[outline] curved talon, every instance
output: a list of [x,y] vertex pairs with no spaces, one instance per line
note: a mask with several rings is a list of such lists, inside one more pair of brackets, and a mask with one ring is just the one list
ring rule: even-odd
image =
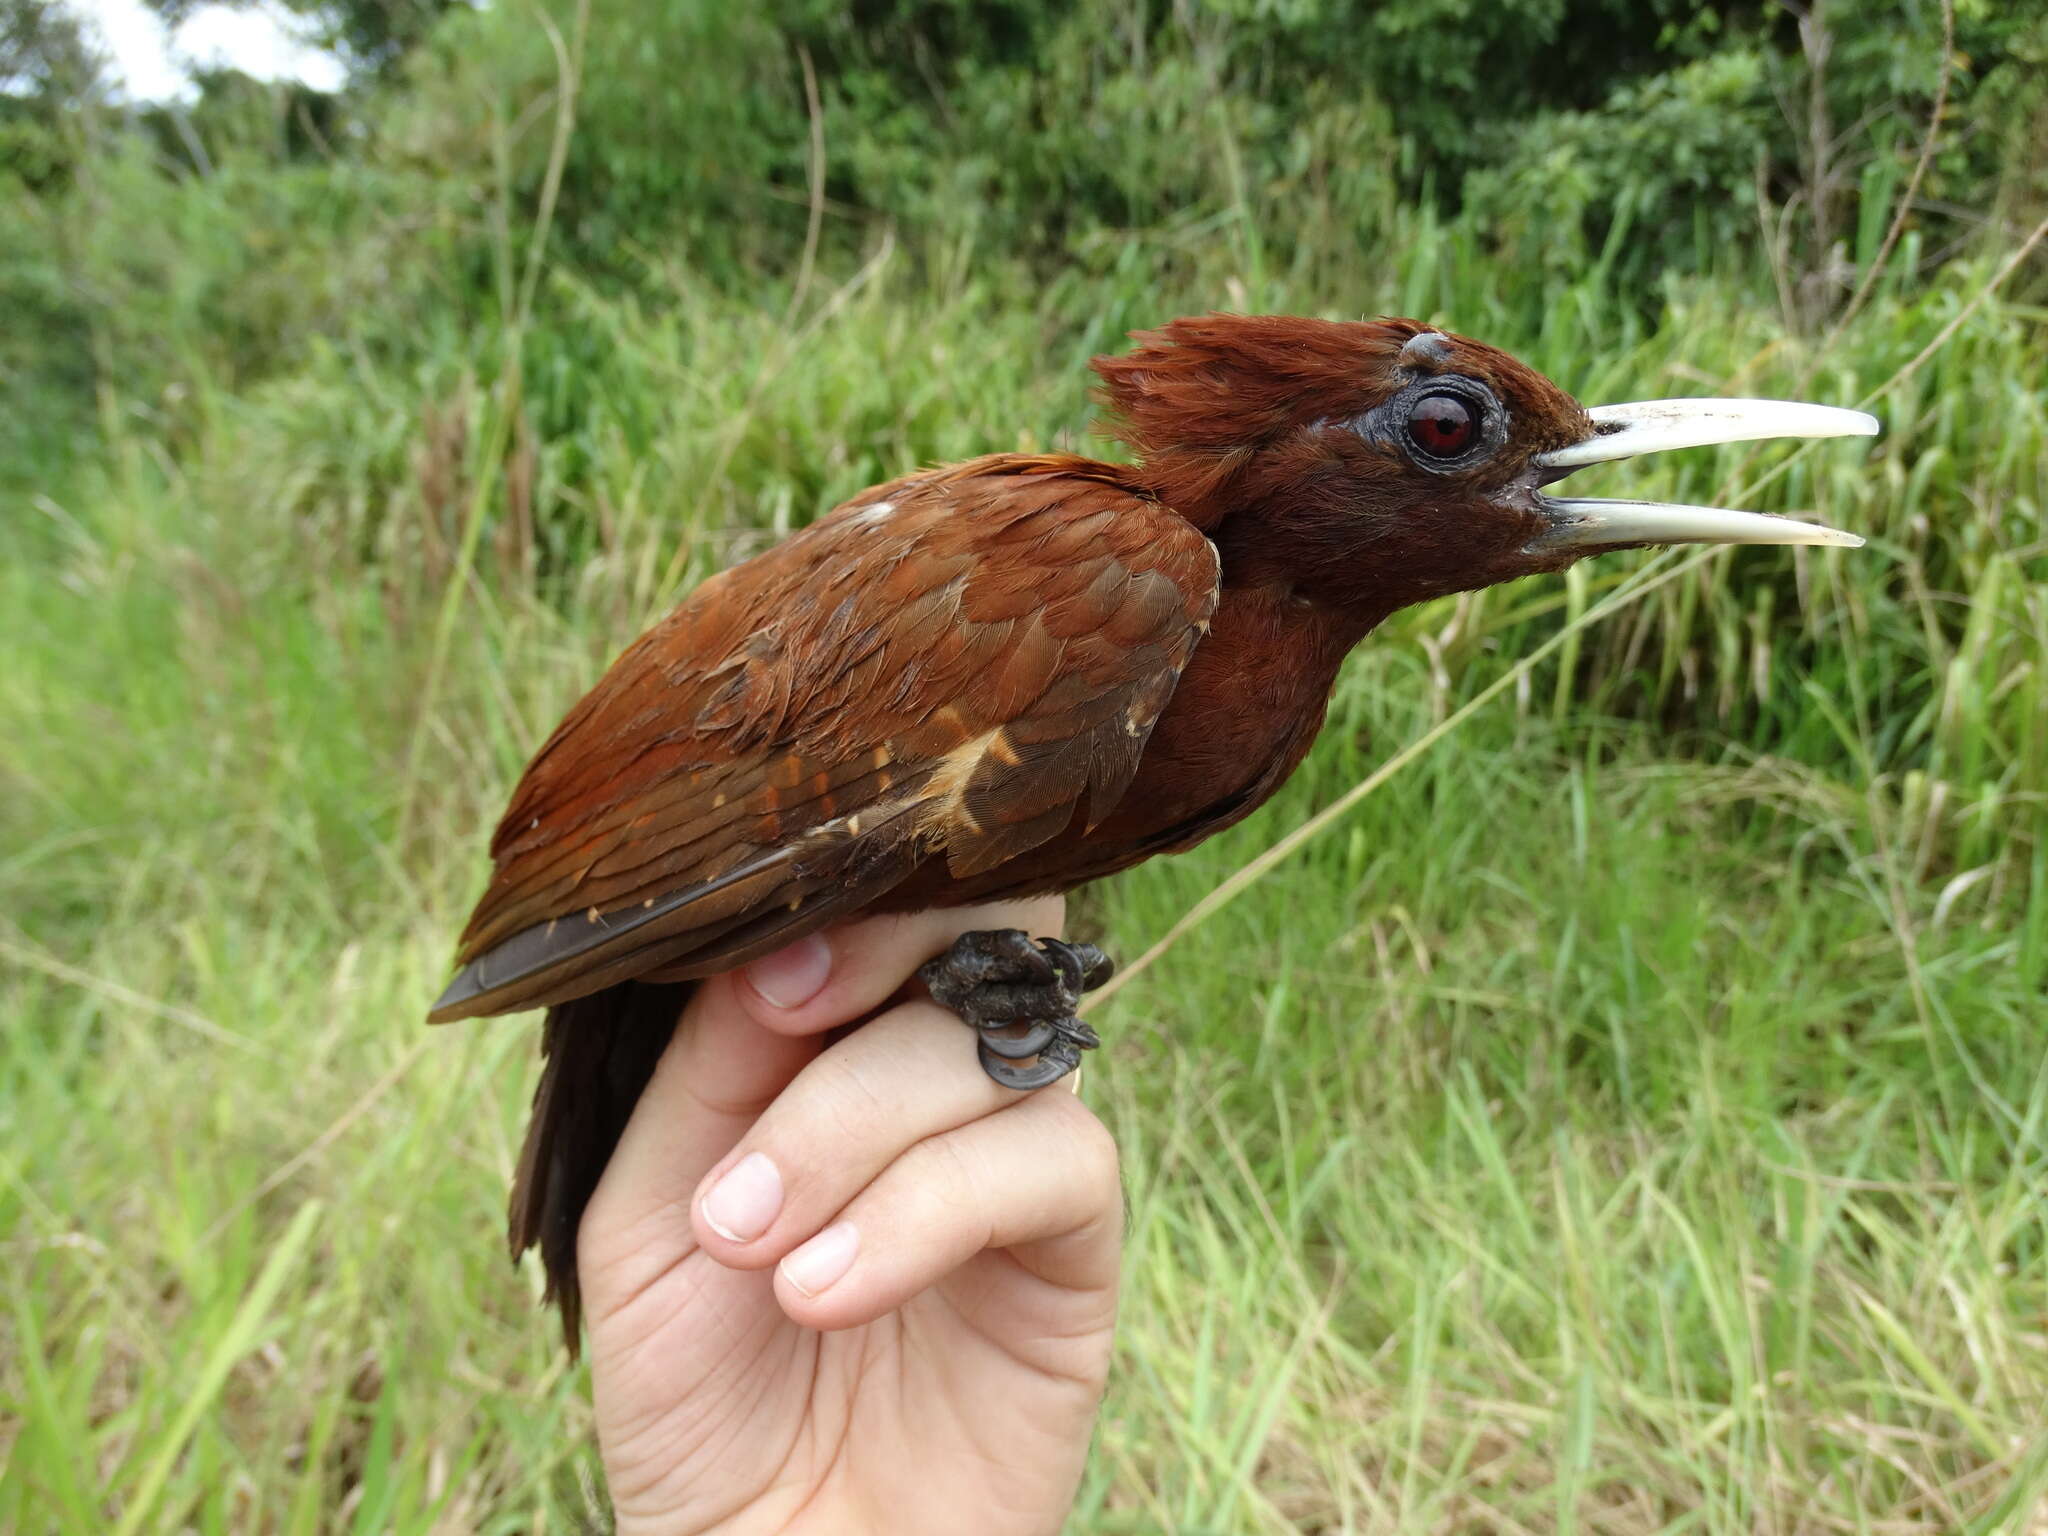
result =
[[1064,992],[1077,993],[1082,972],[1082,963],[1075,947],[1059,939],[1047,937],[1036,940],[1042,954],[1055,974],[1056,983]]
[[1034,939],[1020,929],[975,931],[961,935],[948,951],[918,969],[935,1002],[958,1014],[978,1035],[978,1057],[992,1081],[1024,1093],[1059,1080],[1079,1066],[1081,1052],[1100,1044],[1096,1031],[1074,1015],[1082,994],[1109,978],[1115,968],[1097,947],[1050,938]]
[[1009,961],[1012,965],[1023,967],[1029,974],[1029,979],[1041,982],[1054,980],[1055,971],[1037,942],[1021,929],[990,930],[991,943],[987,946],[991,962]]
[[1041,1053],[1036,1067],[1018,1068],[991,1051],[989,1042],[985,1036],[981,1042],[981,1063],[988,1076],[1002,1086],[1019,1091],[1031,1091],[1048,1085],[1067,1075],[1078,1063],[1078,1054],[1054,1046]]
[[1054,938],[1044,938],[1036,941],[1059,970],[1061,983],[1065,989],[1077,996],[1105,983],[1115,972],[1114,962],[1097,947],[1091,944],[1077,944]]
[[1037,1022],[1023,1036],[1011,1037],[983,1030],[980,1035],[983,1051],[1008,1060],[1018,1060],[1041,1054],[1059,1037],[1060,1031],[1052,1022]]

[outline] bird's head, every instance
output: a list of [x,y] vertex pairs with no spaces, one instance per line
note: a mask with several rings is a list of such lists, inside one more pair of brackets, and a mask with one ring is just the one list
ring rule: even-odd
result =
[[1545,489],[1581,466],[1668,449],[1766,438],[1871,435],[1878,423],[1861,412],[1788,402],[1715,399],[1662,401],[1586,408],[1549,380],[1496,348],[1404,319],[1351,323],[1283,317],[1208,315],[1138,334],[1133,352],[1094,360],[1115,428],[1138,452],[1147,488],[1216,539],[1234,583],[1280,583],[1306,599],[1378,617],[1405,604],[1569,565],[1604,550],[1679,543],[1858,545],[1855,535],[1782,517],[1663,503],[1565,498]]

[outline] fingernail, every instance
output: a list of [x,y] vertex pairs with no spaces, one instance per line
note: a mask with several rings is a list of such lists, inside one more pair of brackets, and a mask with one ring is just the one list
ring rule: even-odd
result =
[[746,980],[760,996],[776,1008],[793,1009],[809,1001],[823,988],[831,969],[831,946],[821,937],[813,935],[766,956],[745,967]]
[[858,1228],[851,1221],[841,1221],[827,1228],[785,1257],[780,1266],[781,1273],[795,1289],[807,1298],[813,1298],[844,1276],[860,1249]]
[[733,1242],[750,1241],[768,1230],[783,1204],[783,1183],[775,1164],[761,1152],[750,1153],[722,1176],[702,1200],[702,1211],[708,1225],[721,1236]]

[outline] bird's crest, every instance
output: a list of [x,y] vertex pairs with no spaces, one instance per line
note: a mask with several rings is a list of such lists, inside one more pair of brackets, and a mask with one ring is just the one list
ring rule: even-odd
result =
[[1220,519],[1232,480],[1261,447],[1316,418],[1364,411],[1390,392],[1405,346],[1432,331],[1412,319],[1342,322],[1283,316],[1245,316],[1215,313],[1132,334],[1133,351],[1093,359],[1110,430],[1139,454],[1147,483],[1162,500],[1202,527]]

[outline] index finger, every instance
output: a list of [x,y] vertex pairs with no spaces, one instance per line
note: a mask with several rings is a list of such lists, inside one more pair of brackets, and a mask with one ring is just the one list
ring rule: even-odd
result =
[[[732,974],[709,977],[696,987],[586,1207],[578,1236],[578,1258],[587,1294],[600,1286],[630,1295],[683,1251],[661,1238],[668,1225],[661,1207],[673,1197],[674,1171],[711,1166],[822,1047],[819,1038],[777,1034],[757,1024],[735,998]],[[593,1317],[602,1311],[590,1295]]]
[[[900,990],[919,964],[942,952],[960,933],[981,928],[1020,927],[1035,933],[1057,933],[1064,907],[1057,897],[867,919],[803,940],[740,971],[709,978],[698,986],[630,1119],[586,1212],[581,1242],[585,1264],[671,1263],[679,1252],[695,1248],[689,1205],[696,1186],[821,1049],[825,1032],[867,1017]],[[797,951],[823,942],[829,952],[822,977],[791,991],[785,985],[804,968]],[[963,1029],[963,1049],[972,1060],[971,1042]],[[771,993],[779,991],[790,1005],[780,1007]]]

